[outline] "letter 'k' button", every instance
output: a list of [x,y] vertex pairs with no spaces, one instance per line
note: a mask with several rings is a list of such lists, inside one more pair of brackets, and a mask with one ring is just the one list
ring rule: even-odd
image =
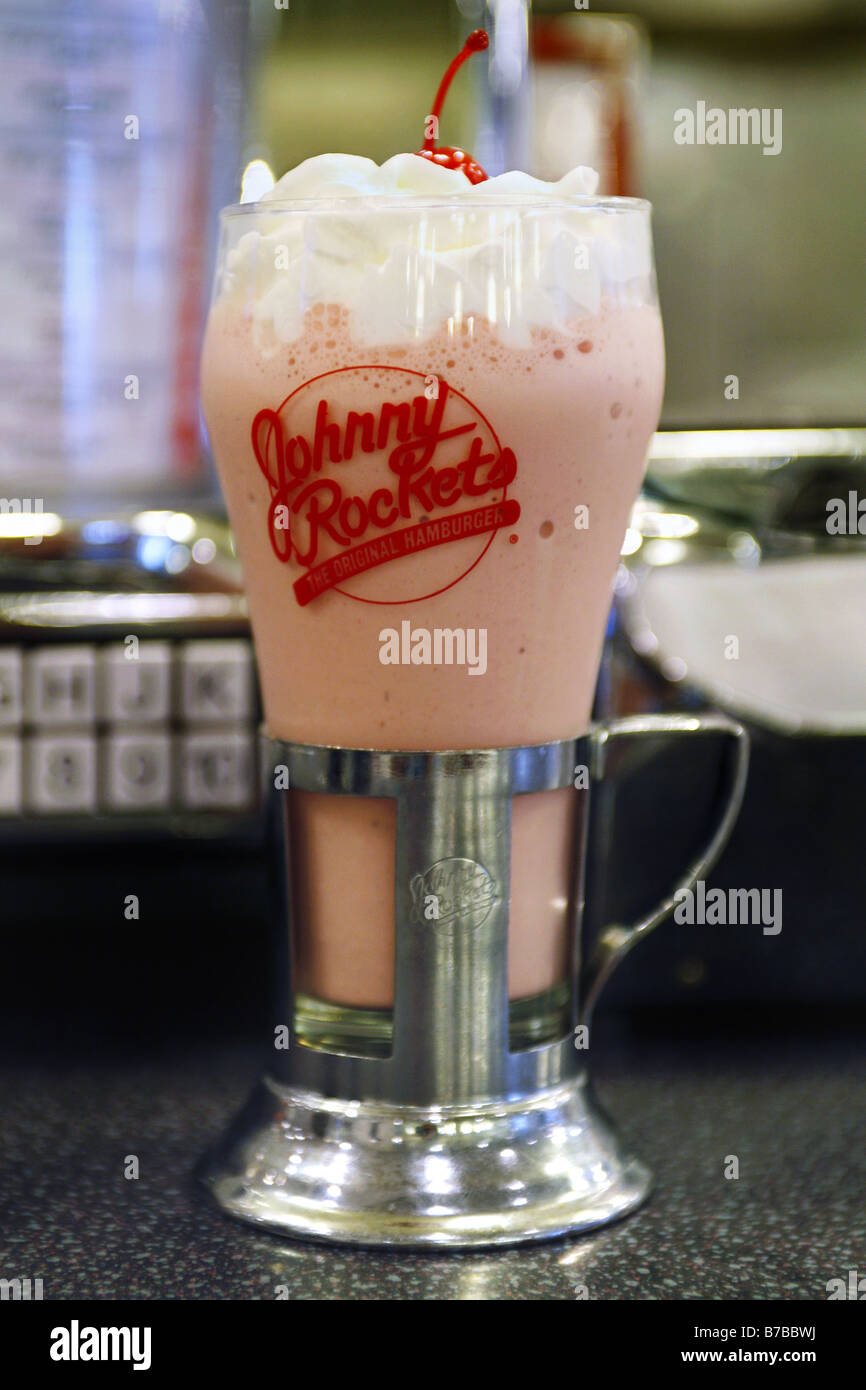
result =
[[181,714],[188,723],[207,724],[249,719],[253,712],[252,646],[246,640],[217,640],[209,639],[184,643],[180,650]]

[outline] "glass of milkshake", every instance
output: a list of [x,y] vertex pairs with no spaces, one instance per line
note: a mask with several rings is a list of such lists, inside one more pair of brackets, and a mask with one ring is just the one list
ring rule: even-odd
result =
[[[346,156],[321,156],[292,171],[263,202],[224,213],[220,279],[207,330],[202,373],[204,411],[246,578],[268,733],[303,742],[387,749],[457,749],[540,743],[587,728],[618,554],[661,405],[664,343],[653,278],[648,205],[632,200],[594,199],[590,171],[578,170],[555,186],[511,174],[478,185],[407,153],[381,166]],[[298,794],[293,812],[299,880],[298,986],[311,999],[371,1009],[388,1007],[393,986],[393,925],[383,912],[394,873],[385,806]],[[565,980],[568,793],[558,798],[524,798],[513,808],[512,997],[535,997]],[[346,915],[347,884],[355,910]]]
[[[395,987],[420,934],[439,934],[439,986],[419,991],[407,1015],[427,1019],[431,1036],[414,1046],[416,1079],[450,1027],[445,988],[469,1031],[445,1071],[455,1076],[468,1050],[485,1076],[483,1027],[471,1032],[473,966],[462,964],[460,937],[500,914],[501,960],[508,1000],[501,1047],[518,1056],[571,1047],[582,853],[590,771],[569,742],[587,734],[617,559],[663,399],[664,352],[653,265],[649,204],[636,199],[596,197],[594,173],[580,167],[553,185],[517,172],[487,179],[462,152],[427,150],[376,163],[348,155],[320,155],[287,174],[263,200],[223,212],[219,263],[201,367],[204,413],[245,576],[275,785],[285,789],[292,907],[292,1049],[355,1060],[349,1105],[392,1095],[368,1080],[362,1059],[388,1059],[395,1046]],[[560,773],[522,782],[488,843],[509,845],[498,874],[449,838],[449,826],[486,817],[444,800],[426,830],[439,847],[435,862],[409,865],[395,799],[374,793],[378,774],[347,774],[325,790],[281,761],[283,740],[299,768],[312,767],[357,769],[364,749],[391,756],[382,788],[418,773],[417,806],[425,812],[424,769],[473,750],[530,750],[555,745]],[[518,1221],[464,1226],[426,1213],[427,1226],[376,1227],[372,1242],[457,1243],[524,1238]],[[306,1217],[318,1177],[286,1217],[275,1216],[259,1192],[238,1214],[315,1235],[364,1240],[360,1226]],[[426,1102],[478,1105],[491,1090],[486,1080],[435,1097],[432,1080]],[[537,1218],[530,1235],[578,1227],[628,1207],[625,1199],[590,1219]]]

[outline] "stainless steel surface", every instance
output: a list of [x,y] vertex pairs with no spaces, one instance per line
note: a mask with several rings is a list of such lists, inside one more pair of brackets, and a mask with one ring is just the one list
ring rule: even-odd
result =
[[463,1106],[419,1107],[332,1099],[263,1079],[206,1169],[206,1182],[223,1209],[251,1223],[309,1238],[361,1245],[448,1248],[501,1245],[587,1230],[627,1214],[644,1200],[652,1182],[646,1166],[625,1154],[583,1075],[573,1082],[515,1100]]
[[0,642],[65,639],[73,629],[78,640],[102,640],[127,634],[208,636],[249,634],[246,600],[233,540],[223,515],[170,508],[133,511],[113,509],[79,515],[44,510],[0,514]]
[[261,837],[260,805],[254,796],[259,702],[253,677],[247,608],[233,542],[224,517],[172,508],[62,514],[40,509],[9,509],[0,516],[0,819],[4,838],[17,843],[125,838]]
[[[679,886],[687,887],[711,868],[738,811],[745,779],[748,746],[742,727],[724,717],[648,716],[591,728],[584,737],[537,746],[448,752],[395,752],[271,743],[265,766],[288,768],[288,786],[305,791],[395,798],[397,806],[395,1006],[391,1055],[373,1056],[310,1045],[291,1027],[290,1043],[222,1144],[206,1159],[201,1176],[224,1210],[276,1229],[361,1244],[468,1245],[530,1240],[596,1225],[634,1208],[649,1188],[647,1171],[623,1154],[589,1097],[584,1047],[575,1035],[617,961],[672,910],[672,897],[632,927],[608,927],[582,973],[580,947],[585,837],[590,787],[574,790],[582,803],[571,906],[573,966],[568,1026],[558,1040],[513,1052],[509,1050],[507,964],[511,797],[573,785],[579,766],[595,777],[645,751],[647,738],[719,737],[731,755],[723,813],[710,843]],[[449,910],[437,920],[424,915],[425,887],[437,901],[444,882]]]
[[[828,738],[862,736],[866,723],[860,662],[864,633],[863,606],[857,602],[866,574],[866,524],[856,511],[866,476],[866,431],[850,429],[660,432],[653,443],[647,489],[634,507],[616,586],[617,619],[651,689],[638,704],[638,708],[717,708],[751,725],[785,736]],[[735,660],[725,648],[726,634],[736,636],[739,646]],[[633,701],[606,706],[616,712],[636,707]]]
[[[718,524],[738,520],[785,535],[796,535],[803,544],[810,535],[827,543],[827,503],[830,497],[863,486],[866,469],[866,428],[829,428],[723,429],[660,431],[653,437],[647,479],[650,489],[671,502],[693,506],[715,515]],[[835,547],[845,544],[845,538],[832,537]]]

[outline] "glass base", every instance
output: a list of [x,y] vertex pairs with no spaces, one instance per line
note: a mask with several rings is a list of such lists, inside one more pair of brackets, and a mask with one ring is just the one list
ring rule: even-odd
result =
[[[298,993],[295,997],[295,1033],[305,1045],[333,1051],[378,1058],[390,1056],[392,1047],[392,1010],[358,1008],[335,1004]],[[568,1031],[569,989],[564,982],[542,993],[513,1000],[509,1004],[509,1051],[516,1052],[558,1040]]]
[[588,1230],[625,1216],[643,1202],[651,1186],[648,1169],[624,1150],[584,1076],[515,1101],[498,1100],[460,1106],[423,1107],[330,1098],[264,1077],[230,1130],[199,1167],[199,1178],[223,1211],[263,1228],[310,1239],[370,1246],[453,1249],[514,1244]]

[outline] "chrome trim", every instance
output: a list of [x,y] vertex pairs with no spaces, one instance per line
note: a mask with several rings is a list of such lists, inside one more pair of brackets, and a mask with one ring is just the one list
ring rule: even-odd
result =
[[[621,1150],[613,1130],[592,1099],[584,1049],[575,1047],[574,1027],[587,1021],[600,989],[621,957],[670,913],[673,895],[632,927],[608,927],[584,970],[579,963],[586,829],[591,786],[574,791],[581,800],[572,905],[574,960],[568,1027],[555,1042],[516,1052],[509,1051],[507,964],[511,802],[513,795],[572,786],[576,766],[586,765],[594,778],[622,769],[645,737],[718,736],[733,752],[723,813],[709,844],[677,886],[688,886],[711,867],[737,815],[745,781],[748,742],[741,726],[722,716],[644,716],[593,727],[580,737],[537,746],[437,752],[382,751],[267,742],[267,768],[287,767],[289,787],[315,792],[392,797],[398,802],[395,895],[395,1003],[391,1056],[361,1055],[305,1043],[292,1028],[289,1043],[225,1137],[201,1164],[198,1176],[224,1211],[259,1225],[312,1238],[371,1245],[458,1248],[533,1240],[596,1226],[634,1209],[649,1191],[649,1172]],[[465,887],[448,900],[458,906],[446,919],[423,919],[411,884],[446,863]],[[277,905],[286,911],[288,879],[286,792],[270,797],[278,874]]]

